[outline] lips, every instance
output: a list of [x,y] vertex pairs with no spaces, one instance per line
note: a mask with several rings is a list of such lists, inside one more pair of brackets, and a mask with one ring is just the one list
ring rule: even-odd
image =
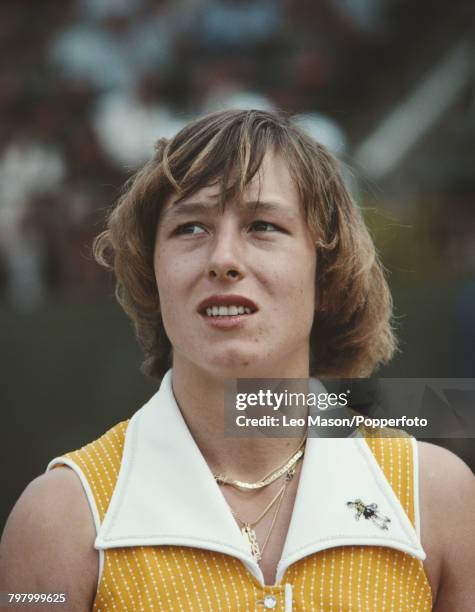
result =
[[252,314],[258,310],[257,305],[251,300],[243,296],[232,294],[234,295],[214,295],[207,298],[198,305],[198,312],[204,316],[208,316],[207,310],[216,307],[221,307],[219,306],[228,307],[235,306],[244,308],[246,314]]

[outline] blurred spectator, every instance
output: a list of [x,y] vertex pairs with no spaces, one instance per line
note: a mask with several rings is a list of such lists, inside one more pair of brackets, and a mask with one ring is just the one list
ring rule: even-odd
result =
[[228,81],[223,80],[222,82],[209,89],[203,99],[202,104],[202,112],[206,113],[233,108],[266,110],[270,111],[275,110],[274,105],[271,100],[259,92],[253,91],[237,81],[228,80]]
[[99,101],[94,117],[94,127],[103,148],[119,167],[131,169],[135,168],[151,157],[155,141],[159,138],[172,136],[184,125],[185,121],[174,116],[170,108],[160,100],[158,84],[151,77],[143,77],[137,87],[126,92],[118,91],[104,95]]
[[71,80],[84,80],[92,85],[99,91],[106,91],[118,88],[130,88],[144,73],[162,66],[169,60],[169,46],[173,28],[170,23],[173,13],[158,5],[145,14],[134,12],[133,7],[137,5],[137,0],[133,3],[123,3],[103,2],[96,5],[95,21],[78,21],[62,32],[52,42],[50,50],[50,61],[60,69],[61,73]]
[[251,0],[208,0],[196,4],[195,10],[190,13],[189,20],[189,35],[193,36],[197,45],[210,49],[233,47],[244,47],[258,43],[271,38],[276,32],[280,25],[280,0],[262,0],[258,2]]
[[317,113],[298,114],[294,118],[296,123],[316,140],[325,146],[339,158],[343,158],[347,152],[347,147],[348,143],[347,138],[343,129],[336,121],[325,115]]
[[92,20],[101,21],[108,18],[120,15],[123,16],[130,16],[138,12],[141,7],[145,4],[145,0],[79,0],[78,7],[81,14],[88,20]]
[[27,135],[9,144],[0,159],[0,214],[1,242],[7,277],[7,295],[10,302],[25,307],[33,306],[42,301],[45,295],[45,288],[41,272],[43,257],[43,245],[41,237],[34,226],[25,225],[29,203],[32,198],[54,192],[59,186],[65,175],[65,168],[62,155],[56,146],[43,143]]
[[387,24],[386,15],[387,10],[392,3],[392,0],[330,0],[330,3],[339,13],[350,21],[364,33],[368,35],[382,34]]

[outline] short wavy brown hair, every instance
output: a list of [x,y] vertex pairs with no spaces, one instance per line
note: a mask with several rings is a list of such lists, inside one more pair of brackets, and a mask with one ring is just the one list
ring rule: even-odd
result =
[[157,226],[164,203],[172,193],[185,197],[210,184],[219,184],[222,205],[239,195],[259,170],[265,153],[271,149],[284,158],[297,187],[305,216],[316,243],[316,309],[310,340],[310,374],[321,376],[356,377],[369,375],[379,364],[387,362],[395,351],[395,339],[391,326],[392,300],[375,248],[359,209],[353,201],[344,183],[336,160],[327,149],[302,131],[289,118],[258,110],[230,110],[211,114],[190,123],[171,139],[157,141],[155,156],[127,182],[123,194],[107,218],[107,229],[97,237],[94,246],[95,257],[102,264],[114,270],[117,279],[116,292],[117,299],[133,322],[138,340],[146,354],[142,372],[160,379],[171,364],[171,346],[161,319],[153,260]]

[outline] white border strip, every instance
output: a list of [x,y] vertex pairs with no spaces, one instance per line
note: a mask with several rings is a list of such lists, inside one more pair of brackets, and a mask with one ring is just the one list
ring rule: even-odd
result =
[[[72,469],[78,477],[82,485],[91,511],[93,518],[96,531],[96,537],[100,527],[100,518],[92,491],[88,482],[84,474],[77,464],[65,457],[58,457],[50,461],[46,469],[46,473],[54,467],[58,465],[65,465]],[[96,592],[98,591],[100,582],[102,575],[104,563],[104,552],[102,549],[98,549],[99,553],[99,568]]]
[[417,535],[420,541],[421,536],[420,533],[420,520],[419,487],[419,452],[417,439],[411,436],[411,440],[413,449],[413,485],[414,503],[414,507],[415,527]]
[[286,583],[285,586],[285,612],[292,612],[293,602],[292,586],[290,583]]

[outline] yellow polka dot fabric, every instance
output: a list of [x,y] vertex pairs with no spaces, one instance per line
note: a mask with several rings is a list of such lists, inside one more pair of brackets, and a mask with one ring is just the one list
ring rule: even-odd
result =
[[[332,548],[313,554],[289,566],[278,586],[262,586],[239,560],[224,554],[197,548],[176,546],[143,546],[109,549],[104,551],[104,566],[93,608],[94,612],[119,611],[147,611],[170,612],[187,611],[215,612],[226,611],[239,612],[264,611],[270,600],[275,606],[271,609],[282,612],[350,611],[369,612],[424,612],[432,609],[431,591],[421,561],[403,552],[388,547],[355,545]],[[88,481],[95,499],[101,523],[105,515],[117,480],[128,422],[122,422],[96,441],[65,456],[79,467]],[[366,440],[412,523],[415,522],[413,474],[413,453],[411,441],[406,437],[379,437],[368,435]],[[292,607],[285,606],[285,584],[292,585]]]

